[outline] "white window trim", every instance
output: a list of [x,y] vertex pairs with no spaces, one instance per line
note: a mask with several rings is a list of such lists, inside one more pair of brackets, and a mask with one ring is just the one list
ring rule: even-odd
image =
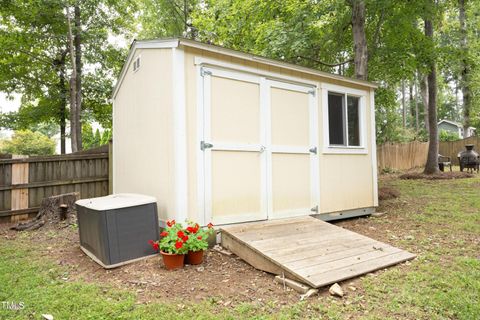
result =
[[[322,83],[320,86],[322,94],[323,125],[323,154],[368,154],[368,151],[366,141],[367,134],[366,129],[367,124],[366,119],[366,99],[367,91],[350,88],[331,84]],[[332,92],[359,97],[359,118],[360,146],[330,145],[329,134],[328,92]],[[349,139],[347,135],[345,139]],[[345,99],[345,105],[347,102]]]

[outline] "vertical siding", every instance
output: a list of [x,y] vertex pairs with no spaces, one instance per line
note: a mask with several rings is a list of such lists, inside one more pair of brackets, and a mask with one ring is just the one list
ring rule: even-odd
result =
[[173,120],[172,116],[173,102],[172,63],[172,49],[138,49],[135,56],[141,55],[141,68],[133,73],[132,65],[128,66],[124,80],[114,101],[113,122],[113,187],[115,193],[125,192],[145,194],[156,197],[158,202],[159,216],[163,219],[175,217],[174,207],[173,180]]
[[340,155],[322,154],[323,142],[323,133],[326,129],[323,125],[323,108],[327,106],[322,101],[320,91],[318,99],[318,124],[319,128],[318,137],[319,144],[318,148],[320,152],[319,157],[320,195],[320,213],[325,213],[374,206],[374,188],[372,158],[372,152],[376,152],[371,145],[372,135],[370,121],[370,93],[369,89],[360,85],[343,83],[339,80],[328,79],[320,76],[308,75],[301,72],[284,69],[280,67],[264,65],[260,62],[254,62],[193,48],[185,48],[186,94],[188,142],[188,184],[189,218],[197,220],[199,214],[197,194],[197,142],[196,138],[197,126],[197,76],[194,61],[195,57],[203,57],[259,70],[277,73],[281,75],[293,76],[298,78],[317,82],[318,86],[322,83],[328,83],[366,91],[365,103],[366,111],[365,117],[366,121],[366,143],[369,154],[344,154]]

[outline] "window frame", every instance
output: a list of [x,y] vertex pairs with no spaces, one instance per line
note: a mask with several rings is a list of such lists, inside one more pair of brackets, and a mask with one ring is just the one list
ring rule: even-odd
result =
[[[322,93],[323,126],[323,154],[367,154],[368,152],[366,142],[367,134],[366,130],[367,126],[366,117],[366,101],[367,91],[360,90],[336,85],[322,83],[320,86]],[[340,95],[344,97],[342,105],[343,111],[343,126],[345,144],[342,145],[330,144],[329,111],[328,100],[329,93]],[[359,124],[359,138],[360,146],[352,146],[348,145],[348,96],[359,98],[358,102]]]

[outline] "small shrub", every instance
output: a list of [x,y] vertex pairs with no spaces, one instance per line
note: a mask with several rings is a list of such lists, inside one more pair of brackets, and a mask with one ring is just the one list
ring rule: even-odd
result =
[[439,140],[442,141],[455,141],[460,140],[458,133],[454,133],[449,131],[443,130],[440,131]]
[[0,149],[0,153],[5,153],[12,154],[33,156],[52,155],[55,153],[56,144],[53,140],[46,136],[38,132],[33,132],[29,130],[19,130],[21,131],[16,131],[10,140],[4,140]]

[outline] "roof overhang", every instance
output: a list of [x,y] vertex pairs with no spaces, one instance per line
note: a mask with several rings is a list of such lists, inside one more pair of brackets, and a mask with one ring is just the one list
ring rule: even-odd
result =
[[243,52],[215,45],[207,44],[192,40],[181,38],[170,38],[166,39],[146,40],[134,40],[130,48],[129,53],[121,71],[113,92],[113,97],[114,99],[122,82],[126,72],[127,67],[130,63],[136,49],[176,48],[180,46],[190,47],[238,58],[263,64],[300,72],[339,81],[346,83],[358,85],[374,89],[378,87],[378,85],[372,82],[337,75],[285,62],[267,58],[261,56]]

